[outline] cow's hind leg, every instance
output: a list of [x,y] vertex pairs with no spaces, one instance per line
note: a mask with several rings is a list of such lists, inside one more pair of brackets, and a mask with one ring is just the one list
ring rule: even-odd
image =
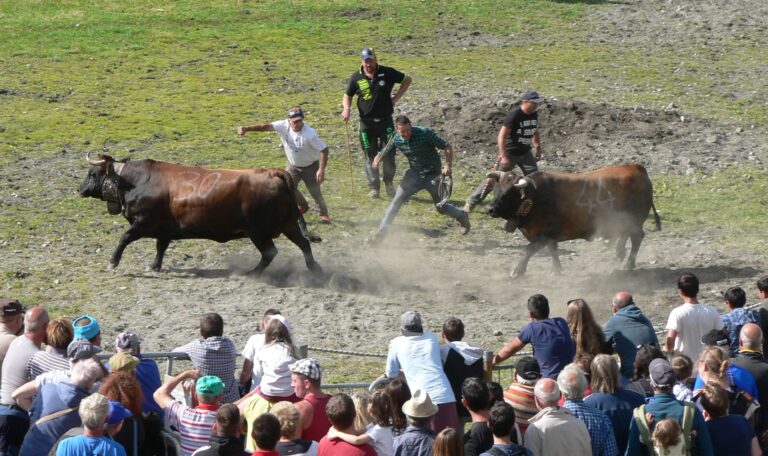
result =
[[639,232],[633,233],[630,235],[631,243],[631,249],[625,265],[625,269],[631,270],[635,269],[636,265],[636,257],[645,234],[641,229]]
[[300,248],[304,256],[306,265],[309,270],[315,272],[322,272],[322,269],[314,259],[310,242],[304,234],[298,225],[283,230],[283,234],[290,240]]
[[562,269],[561,263],[559,259],[558,246],[557,242],[552,241],[547,245],[548,249],[552,259],[553,273],[558,275],[561,273]]
[[266,268],[273,260],[277,254],[277,249],[271,237],[250,236],[252,241],[261,254],[260,262],[257,265],[250,273],[257,276],[261,275]]
[[127,246],[131,243],[141,238],[142,237],[133,228],[129,228],[122,236],[117,247],[114,251],[110,260],[110,263],[108,267],[109,270],[116,268],[119,264],[124,251]]
[[626,243],[628,238],[628,234],[622,234],[618,239],[615,247],[616,251],[616,255],[619,261],[619,262],[623,261],[626,255]]
[[519,277],[524,275],[527,269],[527,265],[531,257],[548,244],[547,242],[532,242],[527,246],[526,251],[524,256],[514,270],[512,274],[512,278]]
[[160,271],[162,266],[163,259],[166,251],[171,241],[170,239],[156,239],[156,255],[151,265],[151,269],[154,271]]

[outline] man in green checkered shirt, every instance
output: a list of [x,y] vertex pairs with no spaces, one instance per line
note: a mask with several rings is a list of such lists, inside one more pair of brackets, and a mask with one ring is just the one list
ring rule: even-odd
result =
[[[421,190],[427,190],[430,194],[438,212],[449,216],[457,220],[462,228],[462,234],[469,233],[470,225],[468,213],[448,203],[438,204],[440,200],[438,192],[438,179],[442,173],[447,176],[451,175],[453,151],[452,146],[428,128],[419,126],[412,126],[408,116],[400,115],[395,120],[396,133],[382,152],[375,157],[372,165],[373,169],[377,168],[383,157],[394,153],[397,149],[408,159],[410,167],[406,172],[396,191],[395,195],[382,220],[376,238],[380,239],[384,234],[403,204],[408,201],[410,197]],[[437,149],[444,150],[446,162],[441,171],[441,160]]]

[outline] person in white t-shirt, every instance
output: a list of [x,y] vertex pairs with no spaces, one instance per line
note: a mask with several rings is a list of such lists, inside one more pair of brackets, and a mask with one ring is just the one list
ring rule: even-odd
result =
[[[254,372],[253,367],[253,361],[257,350],[263,346],[265,337],[264,331],[272,316],[281,314],[280,310],[269,308],[264,313],[260,325],[261,332],[256,333],[249,337],[243,350],[242,355],[244,359],[239,381],[241,388],[241,395],[251,391],[260,384],[261,376]],[[291,329],[289,325],[289,333]]]
[[667,332],[664,349],[668,353],[682,353],[693,359],[698,359],[702,348],[701,337],[713,329],[719,330],[724,327],[718,311],[712,306],[699,302],[697,298],[699,290],[699,280],[694,274],[685,273],[678,280],[678,286],[679,294],[684,303],[671,311],[666,327]]
[[306,212],[309,207],[307,201],[298,190],[298,183],[302,180],[318,206],[322,223],[330,223],[327,207],[319,186],[325,180],[325,171],[329,153],[328,147],[319,137],[314,129],[304,123],[304,113],[300,107],[294,107],[288,110],[288,118],[270,123],[247,126],[238,126],[237,133],[241,136],[250,131],[275,131],[280,138],[288,160],[286,170],[290,173],[296,187],[296,196],[299,207],[302,213]]

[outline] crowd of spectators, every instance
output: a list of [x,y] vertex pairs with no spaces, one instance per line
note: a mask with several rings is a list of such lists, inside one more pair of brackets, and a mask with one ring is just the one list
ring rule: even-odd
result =
[[[75,455],[230,455],[451,456],[574,455],[597,456],[675,454],[758,456],[766,449],[768,430],[768,361],[764,356],[768,301],[748,307],[746,291],[736,286],[723,293],[725,315],[698,300],[699,282],[694,274],[682,274],[677,285],[682,304],[671,311],[661,340],[629,292],[621,291],[609,303],[614,314],[600,326],[586,300],[568,300],[566,318],[550,317],[549,300],[539,293],[528,298],[529,323],[492,357],[484,357],[485,349],[464,342],[465,324],[456,317],[446,319],[438,335],[426,331],[420,313],[411,309],[400,317],[400,334],[390,342],[384,371],[371,392],[328,394],[322,390],[323,371],[316,359],[299,357],[291,322],[276,309],[268,309],[242,352],[244,363],[238,375],[235,343],[224,335],[224,320],[213,312],[201,317],[199,338],[174,350],[188,355],[194,367],[162,382],[156,361],[142,357],[140,337],[129,330],[116,335],[113,356],[101,355],[102,333],[98,320],[91,315],[51,320],[43,307],[24,308],[17,300],[0,300],[0,456]],[[534,355],[517,357],[508,388],[488,381],[487,368],[519,353],[528,344]],[[757,281],[759,299],[768,299],[768,276]]]

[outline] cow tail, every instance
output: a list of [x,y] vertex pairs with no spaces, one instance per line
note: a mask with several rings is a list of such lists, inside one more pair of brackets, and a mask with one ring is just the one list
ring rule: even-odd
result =
[[653,202],[652,203],[652,207],[654,216],[654,220],[656,227],[656,231],[661,231],[661,221],[657,211]]
[[320,242],[321,238],[310,233],[308,229],[303,215],[299,209],[298,203],[295,196],[295,188],[293,180],[290,174],[285,169],[277,169],[277,174],[285,183],[288,186],[290,197],[291,214],[297,222],[302,235],[311,242]]

